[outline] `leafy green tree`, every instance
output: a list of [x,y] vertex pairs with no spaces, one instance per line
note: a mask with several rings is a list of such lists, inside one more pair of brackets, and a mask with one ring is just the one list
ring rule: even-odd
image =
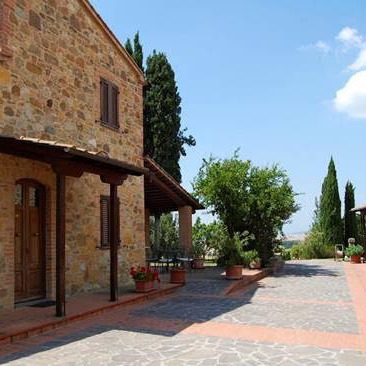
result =
[[283,225],[288,221],[292,214],[299,210],[299,206],[295,202],[295,193],[286,172],[277,165],[263,168],[252,167],[249,181],[250,197],[249,204],[250,210],[247,221],[247,230],[255,235],[255,240],[256,248],[259,253],[261,258],[266,262],[272,254],[273,248],[276,244],[276,239],[282,232]]
[[344,245],[347,246],[348,242],[348,238],[355,238],[358,243],[358,230],[357,225],[356,216],[355,212],[351,212],[351,209],[355,207],[355,194],[354,196],[355,189],[352,183],[348,181],[345,186],[344,207],[345,208],[344,215]]
[[155,52],[147,58],[146,77],[148,82],[144,92],[144,152],[156,161],[179,182],[181,182],[181,175],[179,163],[180,156],[186,156],[184,145],[193,146],[196,144],[194,137],[184,135],[186,129],[181,130],[181,109],[180,105],[181,101],[175,79],[175,74],[165,54]]
[[197,255],[197,257],[201,257],[209,253],[210,255],[215,256],[217,253],[223,242],[227,237],[226,231],[224,225],[219,221],[215,221],[207,224],[203,223],[200,217],[198,217],[195,222],[192,229],[192,240],[194,255]]
[[319,219],[320,229],[324,236],[325,243],[330,244],[338,244],[343,242],[343,226],[341,216],[341,203],[339,195],[336,168],[332,157],[328,167],[328,173],[323,182],[322,187],[322,193],[320,198],[319,213]]
[[[170,213],[166,214],[162,214],[160,218],[160,240],[159,251],[163,253],[172,250],[179,249],[179,229],[176,217],[175,217]],[[155,242],[156,235],[155,234],[155,222],[153,218],[153,221],[150,221],[151,225],[150,226],[150,238],[152,245],[155,251],[157,249],[157,245]]]
[[282,232],[282,227],[299,208],[295,201],[295,194],[286,173],[276,165],[270,167],[260,168],[252,166],[251,162],[240,160],[236,151],[232,158],[223,160],[211,158],[203,163],[194,182],[195,195],[203,202],[205,206],[210,208],[212,213],[216,214],[225,225],[231,239],[236,232],[241,234],[248,233],[255,237],[252,242],[252,246],[256,248],[264,262],[269,260],[278,234]]

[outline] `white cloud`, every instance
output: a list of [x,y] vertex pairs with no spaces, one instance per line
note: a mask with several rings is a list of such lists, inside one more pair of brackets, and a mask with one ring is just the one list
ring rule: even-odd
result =
[[362,69],[366,67],[366,48],[365,48],[360,51],[358,56],[356,60],[350,65],[348,67],[350,70],[357,71]]
[[336,40],[341,41],[339,42],[343,43],[346,48],[350,48],[357,47],[355,48],[362,47],[363,43],[363,36],[359,34],[358,30],[354,28],[348,27],[344,27],[339,33],[336,37]]
[[331,48],[327,42],[320,40],[314,44],[310,44],[302,46],[299,47],[299,50],[302,51],[312,50],[313,49],[318,50],[326,54],[331,50]]
[[347,82],[344,87],[336,92],[336,96],[333,101],[335,106],[338,111],[347,113],[350,117],[360,119],[366,119],[366,70],[358,72],[352,76],[350,78]]
[[325,53],[328,53],[331,49],[331,48],[326,42],[322,41],[318,41],[314,46],[316,48],[320,50]]

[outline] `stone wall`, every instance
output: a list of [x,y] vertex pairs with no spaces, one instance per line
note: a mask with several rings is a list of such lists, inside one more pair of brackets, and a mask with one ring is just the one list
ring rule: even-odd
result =
[[[9,45],[12,55],[8,62],[0,62],[0,133],[17,136],[21,135],[51,140],[56,139],[93,150],[104,150],[112,157],[125,160],[138,166],[143,166],[142,155],[142,87],[141,78],[123,56],[116,46],[91,16],[81,0],[65,0],[61,2],[46,0],[22,1],[14,1],[14,9],[9,14],[8,20],[10,36]],[[101,126],[100,121],[99,95],[100,77],[104,77],[117,85],[120,90],[120,128],[118,132]]]
[[[142,88],[143,79],[125,53],[111,36],[101,21],[90,10],[90,5],[84,0],[3,0],[0,9],[0,134],[17,137],[27,136],[73,144],[94,151],[105,151],[112,157],[142,167],[143,163]],[[66,278],[68,295],[109,284],[109,251],[99,249],[100,233],[99,200],[101,194],[108,194],[108,186],[101,183],[98,176],[85,174],[79,179],[67,178],[67,269]],[[13,295],[14,185],[17,178],[32,178],[44,184],[49,190],[49,234],[48,295],[54,296],[54,248],[54,187],[55,177],[49,166],[0,154],[0,307],[13,307]],[[144,204],[143,181],[142,177],[129,177],[118,191],[121,202],[121,234],[122,244],[119,250],[120,264],[120,281],[127,281],[129,265],[144,263]],[[120,128],[118,132],[100,125],[100,77],[106,78],[118,86],[120,91],[119,106]],[[1,50],[5,51],[11,58],[3,58]]]

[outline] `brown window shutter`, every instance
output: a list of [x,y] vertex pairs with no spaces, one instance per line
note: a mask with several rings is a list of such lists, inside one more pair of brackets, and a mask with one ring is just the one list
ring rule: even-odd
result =
[[111,84],[110,87],[110,118],[111,116],[110,121],[111,127],[119,128],[118,113],[119,91],[116,86]]
[[[110,198],[109,196],[101,196],[100,199],[100,210],[101,232],[101,248],[105,248],[110,246],[109,240],[110,234],[109,236],[109,232]],[[118,226],[117,230],[118,246],[121,242],[120,237],[120,201],[118,198],[117,213],[117,220]]]
[[120,200],[118,197],[117,212],[117,220],[118,226],[117,231],[118,245],[119,247],[121,243],[120,230]]
[[101,115],[100,119],[102,123],[108,124],[109,118],[109,110],[108,106],[109,102],[109,96],[108,94],[109,84],[106,80],[102,79],[101,78],[100,85],[100,109]]
[[101,231],[101,247],[109,247],[109,209],[110,211],[109,197],[107,196],[101,196],[100,201],[100,211]]

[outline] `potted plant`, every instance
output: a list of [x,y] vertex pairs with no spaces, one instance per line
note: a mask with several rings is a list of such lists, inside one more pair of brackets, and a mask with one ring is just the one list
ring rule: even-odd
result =
[[260,269],[261,267],[261,260],[260,258],[257,250],[253,249],[254,250],[251,250],[244,252],[244,264],[251,269]]
[[203,269],[204,267],[204,259],[206,252],[206,246],[204,241],[202,240],[194,240],[192,244],[193,254],[192,268],[197,269]]
[[138,292],[147,292],[151,291],[155,289],[154,285],[155,281],[160,282],[159,273],[155,270],[150,269],[152,268],[140,267],[140,266],[136,268],[134,267],[131,268],[130,273],[135,283],[135,291]]
[[185,268],[182,264],[176,263],[175,264],[170,270],[170,283],[180,284],[184,284],[186,281],[186,270]]
[[239,233],[235,233],[232,237],[227,236],[222,242],[219,248],[220,261],[225,264],[226,268],[226,279],[233,280],[237,280],[242,278],[244,255],[243,247],[246,243],[246,241]]
[[364,248],[360,245],[358,245],[354,244],[356,245],[351,245],[346,248],[346,255],[351,258],[351,262],[354,263],[361,263],[361,257],[364,251]]

